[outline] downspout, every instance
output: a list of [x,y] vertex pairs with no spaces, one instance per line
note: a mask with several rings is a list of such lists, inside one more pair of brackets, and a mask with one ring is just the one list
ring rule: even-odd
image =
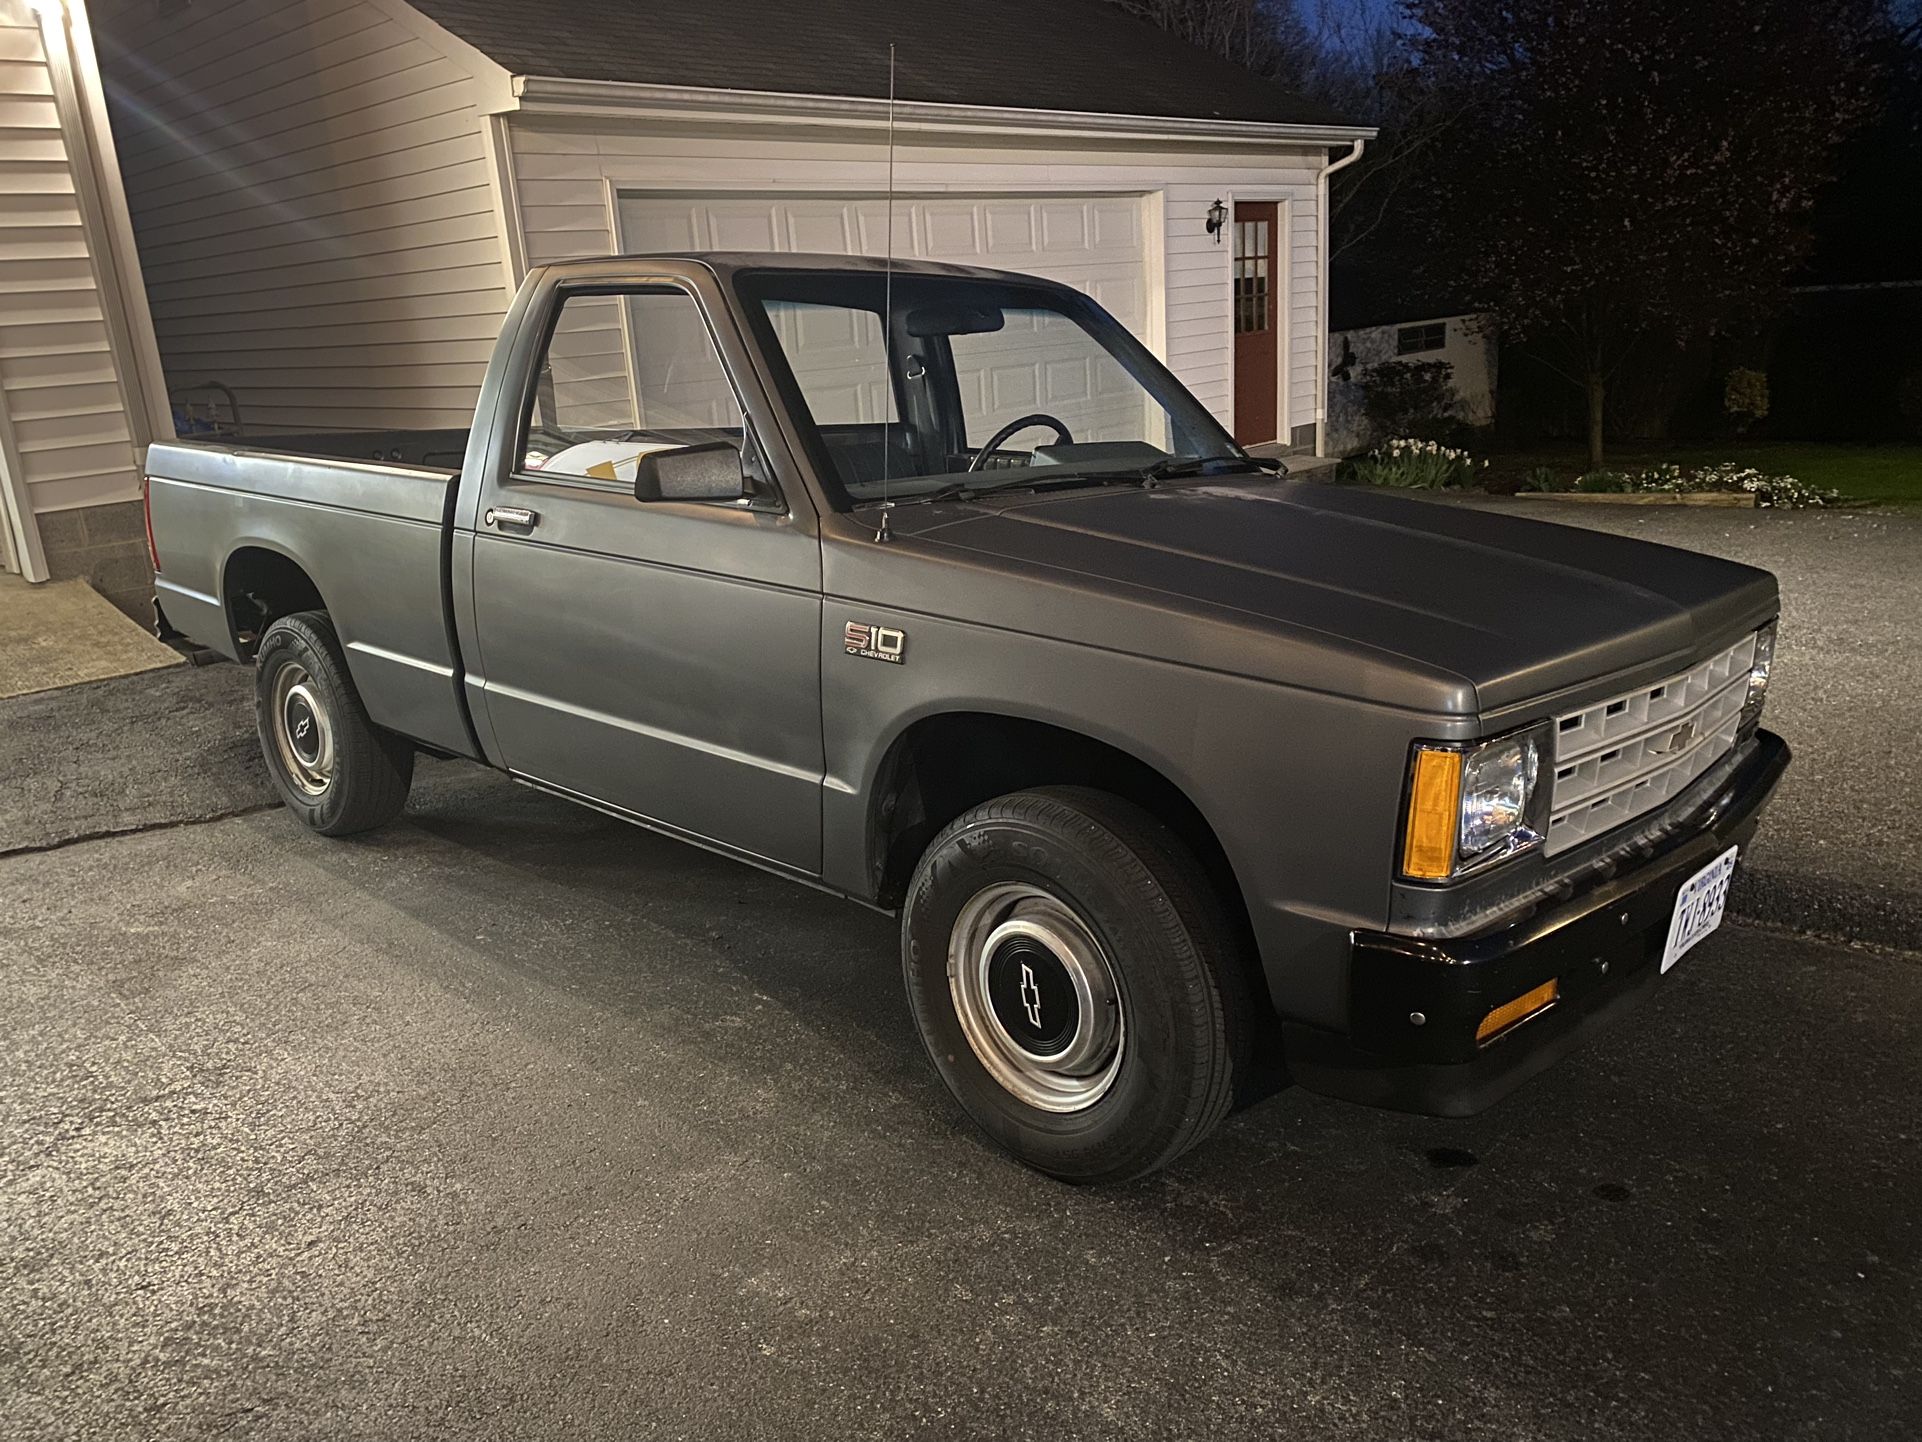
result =
[[1330,271],[1329,176],[1361,159],[1367,141],[1357,137],[1346,155],[1323,166],[1317,173],[1317,213],[1319,232],[1318,259],[1318,315],[1315,455],[1326,455],[1328,369],[1327,361],[1328,339],[1330,333],[1328,312]]

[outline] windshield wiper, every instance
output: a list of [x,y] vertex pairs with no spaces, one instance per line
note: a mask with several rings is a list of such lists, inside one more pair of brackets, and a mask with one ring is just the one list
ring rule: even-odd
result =
[[973,480],[956,481],[923,493],[895,498],[895,504],[918,503],[936,503],[948,500],[973,500],[987,495],[1008,492],[1035,493],[1076,487],[1109,485],[1152,486],[1158,478],[1138,471],[1075,472],[1033,479],[1027,477],[984,486]]
[[1286,474],[1286,467],[1279,459],[1251,456],[1214,456],[1210,457],[1169,457],[1133,473],[1152,480],[1164,480],[1198,476],[1230,474],[1242,471],[1254,470],[1277,476]]
[[984,485],[978,476],[952,482],[923,493],[898,497],[894,504],[921,503],[932,504],[952,500],[973,500],[988,494],[1006,492],[1037,493],[1091,486],[1120,485],[1151,489],[1163,480],[1255,470],[1271,475],[1286,474],[1283,462],[1265,457],[1217,456],[1209,457],[1169,457],[1142,468],[1106,471],[1071,471],[1058,475],[1031,476],[1029,469],[1053,471],[1054,467],[1022,468],[1021,477]]

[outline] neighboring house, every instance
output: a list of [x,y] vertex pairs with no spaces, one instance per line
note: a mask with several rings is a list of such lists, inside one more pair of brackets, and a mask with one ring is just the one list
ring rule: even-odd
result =
[[1388,246],[1376,245],[1367,255],[1346,254],[1331,267],[1330,322],[1326,445],[1331,454],[1352,454],[1387,439],[1367,416],[1372,377],[1378,392],[1382,365],[1445,363],[1452,418],[1472,427],[1495,423],[1498,346],[1493,326],[1458,297],[1421,279],[1420,266]]
[[1474,427],[1493,425],[1496,412],[1497,344],[1492,329],[1484,328],[1484,317],[1473,313],[1350,327],[1331,332],[1329,347],[1331,366],[1328,393],[1327,446],[1331,454],[1348,454],[1368,448],[1389,437],[1377,434],[1366,413],[1372,370],[1385,362],[1443,362],[1449,366],[1448,384],[1453,400],[1452,418]]
[[[119,481],[95,491],[27,495],[21,530],[74,529],[55,512],[135,499],[132,448],[167,430],[165,398],[214,381],[234,391],[243,432],[464,426],[507,300],[529,266],[573,256],[690,248],[883,252],[890,167],[887,45],[897,46],[893,248],[900,255],[968,261],[1056,277],[1090,292],[1128,324],[1245,441],[1308,451],[1322,445],[1327,175],[1371,132],[1128,17],[1105,0],[959,0],[903,6],[892,0],[648,0],[92,0],[92,24],[112,132],[89,130],[93,170],[106,175],[104,234],[126,225],[139,253],[108,257],[130,281],[123,371],[142,377],[143,397],[124,396]],[[74,49],[87,48],[80,0],[65,0]],[[64,0],[31,0],[53,28]],[[16,134],[0,122],[0,177]],[[10,251],[0,250],[0,291],[9,285]]]

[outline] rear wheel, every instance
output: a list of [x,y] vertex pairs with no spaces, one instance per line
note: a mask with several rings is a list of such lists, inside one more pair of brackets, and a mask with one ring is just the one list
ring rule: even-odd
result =
[[263,634],[256,655],[257,730],[268,769],[285,804],[309,827],[328,836],[347,835],[385,824],[402,810],[411,782],[415,752],[406,740],[371,723],[350,676],[330,619],[324,612],[309,611],[279,618]]
[[1069,1182],[1118,1182],[1162,1167],[1207,1135],[1227,1111],[1249,1048],[1251,1010],[1245,978],[1223,907],[1189,852],[1167,828],[1130,803],[1092,789],[1050,788],[1000,797],[964,815],[937,836],[916,870],[903,920],[904,969],[916,1021],[937,1069],[968,1113],[994,1140],[1031,1166]]

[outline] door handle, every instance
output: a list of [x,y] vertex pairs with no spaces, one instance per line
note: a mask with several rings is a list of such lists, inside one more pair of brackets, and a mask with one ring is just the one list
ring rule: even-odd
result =
[[532,530],[538,522],[538,514],[532,509],[517,507],[489,507],[483,514],[483,523],[490,527]]

